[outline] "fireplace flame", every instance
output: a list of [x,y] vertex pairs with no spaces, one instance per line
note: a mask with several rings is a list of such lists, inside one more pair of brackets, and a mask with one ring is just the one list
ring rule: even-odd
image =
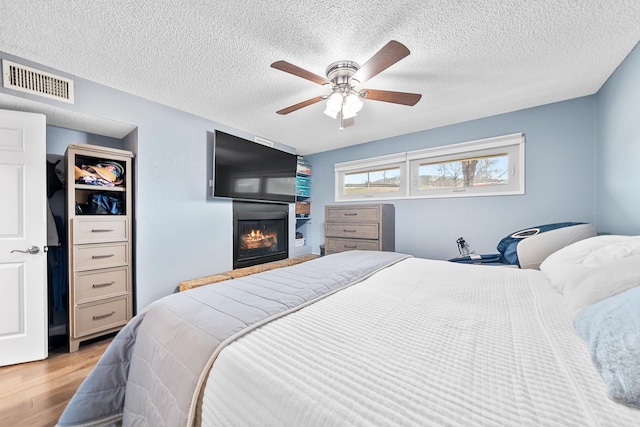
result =
[[250,233],[242,236],[241,247],[243,249],[271,248],[276,249],[278,241],[276,233],[270,233],[264,234],[260,229],[254,230],[252,229]]
[[251,230],[249,236],[251,240],[258,240],[266,238],[264,236],[264,235],[261,230]]

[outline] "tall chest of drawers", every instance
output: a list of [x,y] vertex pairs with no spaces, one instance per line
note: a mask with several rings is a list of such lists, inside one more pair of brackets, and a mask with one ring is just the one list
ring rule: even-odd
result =
[[[68,146],[66,154],[67,198],[67,211],[69,302],[69,348],[71,352],[77,351],[81,342],[120,330],[132,318],[132,199],[132,152],[84,144],[73,144]],[[88,184],[77,180],[84,170],[94,171],[90,175],[118,177],[114,186]],[[105,195],[118,202],[119,208],[110,214],[92,207],[92,195]],[[109,170],[116,170],[115,175],[109,174]]]
[[362,204],[360,205],[329,205],[325,207],[325,253],[329,254],[352,250],[362,250],[395,251],[395,215],[394,204]]

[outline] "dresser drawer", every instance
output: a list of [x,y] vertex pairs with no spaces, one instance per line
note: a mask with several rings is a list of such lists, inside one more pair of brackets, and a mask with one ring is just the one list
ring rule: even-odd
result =
[[116,268],[100,270],[91,270],[74,273],[74,278],[75,288],[74,286],[76,304],[80,304],[101,299],[112,297],[125,294],[130,289],[129,282],[129,267],[122,267]]
[[105,218],[73,218],[73,240],[74,244],[94,243],[122,241],[128,240],[128,219],[125,217],[120,218],[109,216]]
[[75,312],[75,337],[80,337],[112,328],[125,325],[129,319],[129,304],[128,297],[121,298],[93,304],[88,304],[76,307]]
[[327,237],[342,237],[349,238],[372,239],[378,239],[379,235],[379,229],[378,224],[361,224],[339,223],[327,223],[325,233]]
[[378,240],[345,239],[337,238],[325,238],[326,253],[328,254],[337,253],[352,250],[380,250],[380,244]]
[[79,271],[128,265],[129,261],[128,246],[127,242],[119,243],[97,244],[83,245],[74,245],[73,252],[73,257],[74,271]]
[[366,206],[358,207],[360,206],[338,207],[332,206],[330,207],[326,207],[325,217],[325,221],[330,222],[357,222],[361,223],[366,222],[376,222],[380,221],[380,211],[378,207],[374,206]]

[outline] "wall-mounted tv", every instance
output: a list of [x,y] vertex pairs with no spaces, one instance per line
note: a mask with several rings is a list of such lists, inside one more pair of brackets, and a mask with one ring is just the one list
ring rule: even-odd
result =
[[216,130],[214,145],[214,196],[227,198],[279,202],[295,202],[297,157],[296,155],[279,150]]

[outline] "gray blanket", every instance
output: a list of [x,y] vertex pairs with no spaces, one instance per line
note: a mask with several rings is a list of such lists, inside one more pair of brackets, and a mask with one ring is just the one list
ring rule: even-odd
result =
[[193,425],[198,397],[211,365],[224,346],[243,334],[265,323],[318,300],[364,279],[379,270],[408,257],[408,255],[388,252],[351,251],[320,258],[294,266],[265,272],[168,296],[153,303],[129,322],[116,337],[89,376],[77,391],[58,422],[59,427],[119,425],[184,426]]

